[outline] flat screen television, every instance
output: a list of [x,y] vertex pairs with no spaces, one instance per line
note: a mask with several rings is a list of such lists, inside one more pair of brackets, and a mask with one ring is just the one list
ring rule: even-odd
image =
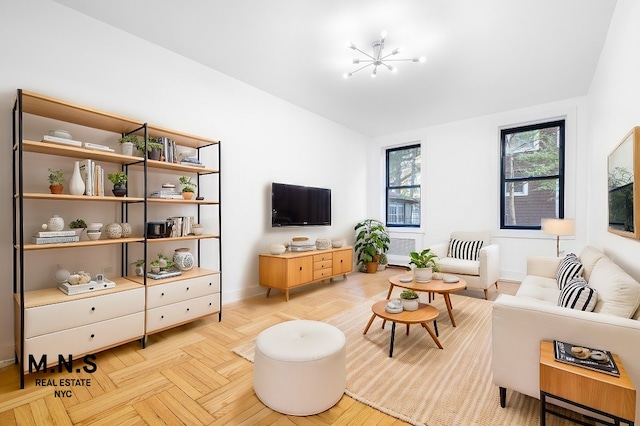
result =
[[323,225],[331,225],[331,189],[286,184],[273,182],[271,190],[272,227],[302,226]]

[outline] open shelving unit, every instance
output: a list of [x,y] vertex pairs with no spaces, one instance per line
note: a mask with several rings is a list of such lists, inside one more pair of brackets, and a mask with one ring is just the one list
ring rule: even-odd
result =
[[[20,386],[24,388],[24,377],[34,366],[47,368],[58,363],[61,355],[77,358],[136,340],[146,345],[147,335],[216,313],[221,321],[221,271],[222,267],[221,220],[221,183],[219,167],[214,168],[172,163],[54,143],[35,141],[24,138],[25,114],[85,127],[89,129],[114,133],[114,140],[131,132],[143,136],[146,144],[149,136],[170,138],[179,146],[196,150],[199,159],[202,149],[217,149],[216,163],[220,164],[220,145],[219,141],[167,129],[18,89],[13,108],[12,176],[13,181],[13,293],[15,312],[16,361],[20,366]],[[90,159],[113,165],[128,174],[135,168],[142,180],[137,183],[141,193],[126,197],[53,194],[35,191],[25,164],[25,153],[75,160]],[[33,218],[27,219],[25,204],[29,204],[28,209],[58,208],[69,201],[81,206],[95,203],[120,206],[112,221],[133,223],[139,232],[126,238],[108,239],[103,235],[101,239],[55,244],[32,244],[30,231],[34,229]],[[99,248],[114,251],[114,258],[119,258],[119,276],[111,279],[116,285],[112,288],[70,296],[59,290],[56,281],[33,283],[29,257],[36,253],[52,253],[45,258],[55,267],[57,252],[75,248],[89,250],[82,253],[91,261],[91,250]],[[149,249],[158,243],[194,245],[195,266],[178,277],[156,280],[150,279],[145,271],[141,276],[128,274],[130,261],[129,246],[141,246],[145,265],[150,260]],[[217,205],[217,215],[205,215],[216,223],[218,232],[169,238],[148,239],[146,225],[156,208],[167,209],[193,217],[199,222],[203,216],[203,209]],[[156,199],[148,196],[148,178],[152,173],[161,176],[168,173],[194,176],[198,185],[209,176],[217,176],[217,196],[215,200]],[[201,267],[202,241],[217,240],[217,268]]]

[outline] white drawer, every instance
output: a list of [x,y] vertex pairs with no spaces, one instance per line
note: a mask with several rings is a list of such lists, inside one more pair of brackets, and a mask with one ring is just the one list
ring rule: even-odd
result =
[[177,281],[159,285],[148,286],[147,295],[147,309],[158,307],[215,293],[219,293],[220,289],[220,274],[212,274],[204,276]]
[[147,324],[146,331],[149,333],[189,321],[199,317],[215,313],[220,311],[220,298],[219,294],[213,294],[193,299],[151,309],[147,311]]
[[25,338],[33,337],[97,322],[119,317],[133,313],[144,311],[144,287],[114,293],[59,303],[34,307],[25,309]]
[[74,358],[93,353],[112,346],[144,336],[144,311],[125,316],[79,327],[27,339],[25,341],[24,370],[29,371],[29,355],[33,355],[35,362],[39,363],[43,355],[47,355],[47,364],[57,364],[58,356],[62,355],[66,360],[70,354]]

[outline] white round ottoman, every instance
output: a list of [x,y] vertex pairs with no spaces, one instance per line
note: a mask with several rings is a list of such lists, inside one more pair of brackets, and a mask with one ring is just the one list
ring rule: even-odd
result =
[[255,342],[254,373],[254,389],[259,399],[268,407],[283,414],[302,416],[317,414],[330,408],[338,402],[344,393],[346,382],[346,339],[343,332],[331,325],[317,321],[305,320],[292,320],[275,325],[261,332]]

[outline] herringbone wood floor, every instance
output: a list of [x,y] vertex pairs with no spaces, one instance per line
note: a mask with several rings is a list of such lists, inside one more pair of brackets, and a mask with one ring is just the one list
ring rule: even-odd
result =
[[[18,368],[14,365],[0,370],[0,425],[61,425],[78,424],[107,425],[179,424],[194,425],[339,425],[343,424],[392,425],[407,424],[345,396],[333,408],[314,416],[303,417],[287,416],[273,411],[260,402],[252,388],[252,364],[232,352],[232,348],[252,339],[262,330],[276,323],[293,318],[322,320],[348,309],[388,289],[388,277],[403,271],[389,269],[375,274],[351,273],[346,281],[340,280],[305,287],[291,294],[291,299],[287,304],[282,293],[275,292],[268,298],[262,296],[224,305],[221,323],[217,315],[149,337],[147,348],[135,342],[96,354],[98,367],[94,374],[80,373],[31,374],[27,376],[25,390],[19,390]],[[91,385],[65,388],[36,386],[36,379],[54,379],[91,378]],[[54,396],[54,390],[71,390],[73,395],[65,397]],[[483,297],[482,291],[464,291],[469,297]],[[489,294],[494,299],[497,293],[493,288]]]

